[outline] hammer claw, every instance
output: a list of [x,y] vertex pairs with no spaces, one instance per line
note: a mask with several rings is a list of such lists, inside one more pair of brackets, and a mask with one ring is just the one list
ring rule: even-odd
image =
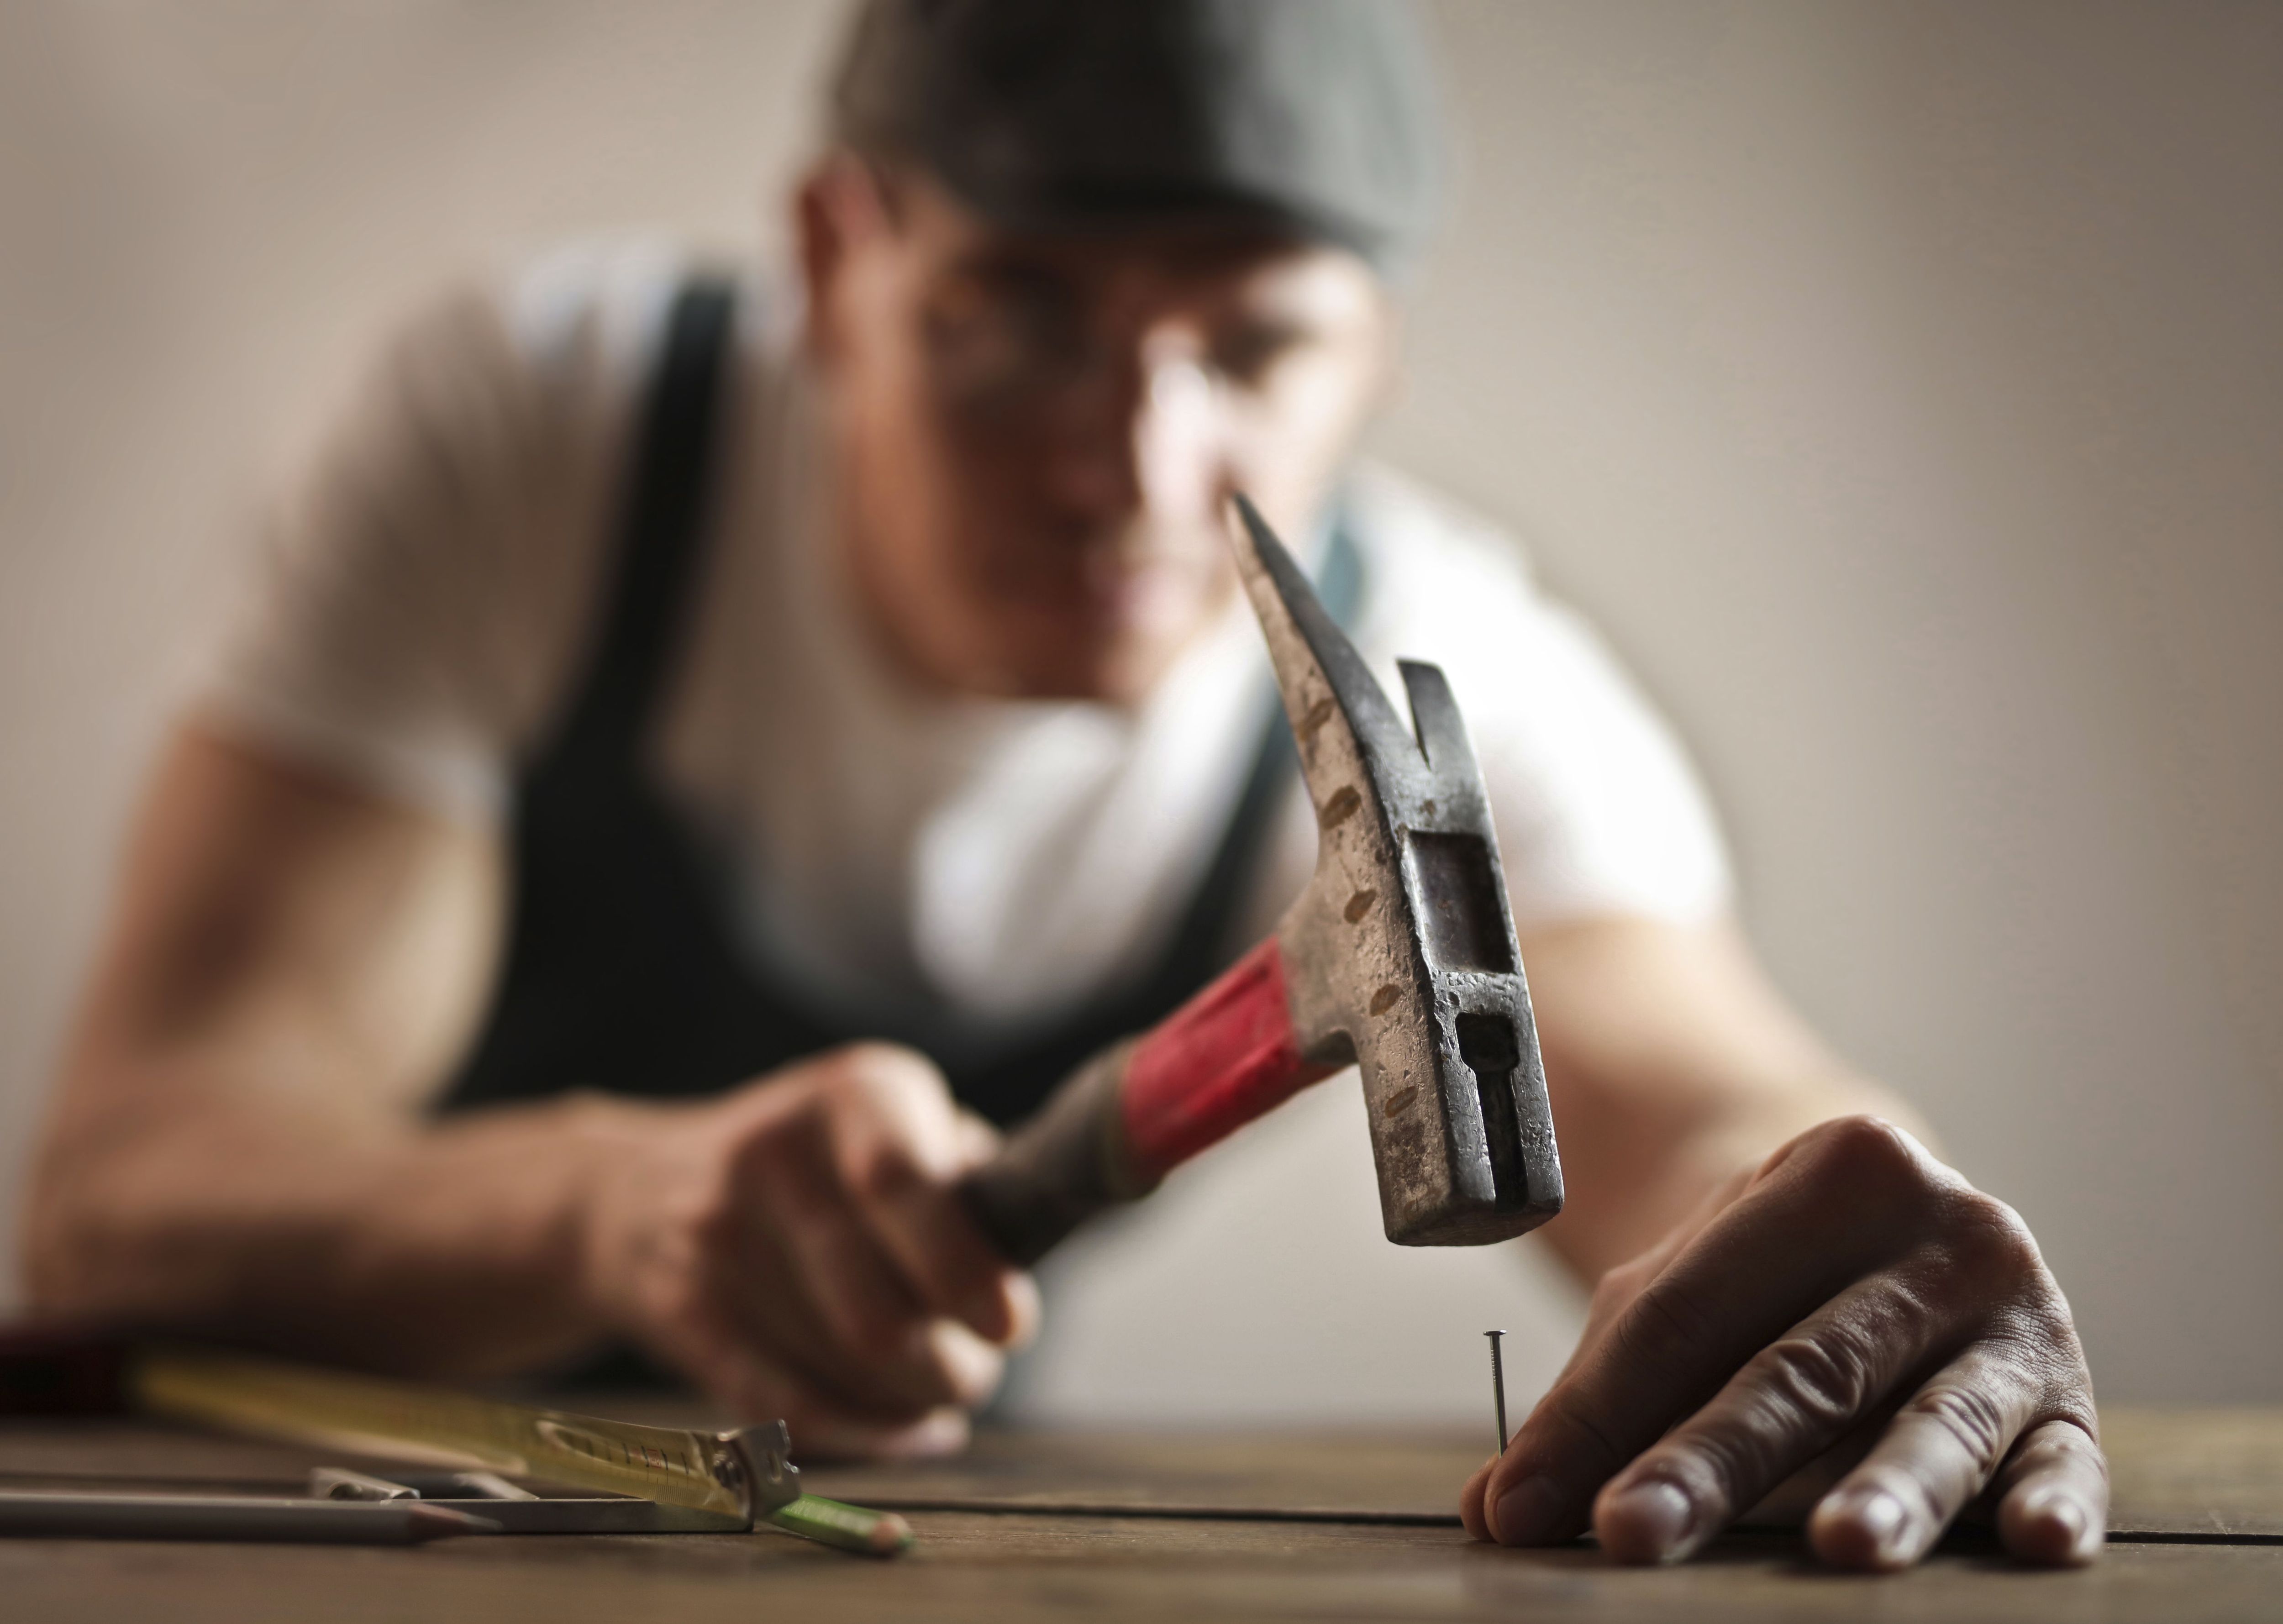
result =
[[1478,771],[1466,729],[1443,671],[1434,664],[1400,659],[1399,668],[1407,691],[1419,744],[1432,773],[1452,785],[1470,785],[1478,781]]

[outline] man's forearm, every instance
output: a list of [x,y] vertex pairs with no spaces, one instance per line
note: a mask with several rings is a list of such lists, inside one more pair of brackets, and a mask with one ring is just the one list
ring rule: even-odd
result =
[[1648,1204],[1674,1209],[1656,1216],[1661,1223],[1676,1222],[1740,1171],[1758,1167],[1773,1154],[1813,1127],[1845,1116],[1868,1115],[1884,1117],[1924,1140],[1930,1133],[1916,1112],[1883,1087],[1851,1074],[1832,1073],[1773,1082],[1759,1091],[1733,1096],[1720,1110],[1680,1136],[1666,1155],[1665,1191],[1648,1196]]
[[1852,1073],[1781,1003],[1733,925],[1684,926],[1614,917],[1535,931],[1523,942],[1568,1191],[1567,1209],[1547,1231],[1548,1240],[1587,1281],[1640,1253],[1691,1214],[1715,1190],[1817,1123],[1855,1114],[1883,1115],[1923,1138],[1923,1124],[1895,1096]]
[[603,1330],[582,1284],[583,1193],[612,1146],[620,1107],[589,1098],[508,1109],[432,1126],[312,1109],[288,1100],[208,1097],[145,1087],[143,1097],[168,1100],[163,1109],[112,1112],[60,1126],[38,1169],[27,1224],[26,1274],[34,1305],[44,1312],[133,1325],[218,1330],[284,1348],[403,1370],[477,1372],[513,1367],[573,1349]]
[[[1579,1178],[1573,1180],[1566,1232],[1551,1236],[1566,1260],[1587,1280],[1640,1253],[1694,1212],[1712,1193],[1814,1126],[1845,1115],[1871,1115],[1887,1118],[1931,1146],[1931,1133],[1917,1113],[1889,1091],[1862,1077],[1837,1072],[1764,1080],[1757,1086],[1730,1085],[1703,1093],[1700,1108],[1655,1122],[1579,1122]],[[1565,1128],[1565,1165],[1573,1141]]]

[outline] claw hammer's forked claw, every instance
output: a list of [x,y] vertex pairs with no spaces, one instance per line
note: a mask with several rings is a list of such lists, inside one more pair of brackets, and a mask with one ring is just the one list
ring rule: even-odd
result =
[[1321,833],[1315,874],[1271,937],[1150,1032],[1112,1046],[1083,1067],[965,1188],[972,1210],[1010,1259],[1031,1263],[1091,1212],[1149,1191],[1168,1169],[1319,1079],[1352,1062],[1360,1068],[1387,1237],[1406,1245],[1479,1245],[1523,1232],[1560,1212],[1563,1190],[1536,1036],[1484,785],[1461,719],[1439,667],[1402,661],[1414,725],[1406,727],[1355,649],[1253,507],[1240,495],[1239,566],[1268,645]]

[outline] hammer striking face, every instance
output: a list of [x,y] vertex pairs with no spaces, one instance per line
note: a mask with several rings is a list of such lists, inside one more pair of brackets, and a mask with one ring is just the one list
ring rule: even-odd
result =
[[1401,662],[1414,726],[1406,727],[1353,647],[1251,504],[1238,497],[1240,568],[1268,644],[1321,833],[1315,874],[1272,936],[1148,1034],[1119,1043],[1086,1064],[965,1187],[978,1220],[1013,1261],[1033,1262],[1087,1215],[1152,1189],[1167,1170],[1315,1081],[1352,1062],[1360,1068],[1387,1237],[1405,1245],[1481,1245],[1525,1232],[1560,1212],[1562,1186],[1538,1045],[1484,790],[1461,717],[1438,666]]

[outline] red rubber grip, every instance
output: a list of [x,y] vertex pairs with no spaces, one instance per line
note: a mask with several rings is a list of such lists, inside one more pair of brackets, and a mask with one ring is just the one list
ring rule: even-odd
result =
[[1272,936],[1150,1031],[1138,1045],[1127,1065],[1120,1101],[1127,1148],[1138,1174],[1151,1181],[1337,1068],[1304,1062],[1291,1022],[1278,942]]

